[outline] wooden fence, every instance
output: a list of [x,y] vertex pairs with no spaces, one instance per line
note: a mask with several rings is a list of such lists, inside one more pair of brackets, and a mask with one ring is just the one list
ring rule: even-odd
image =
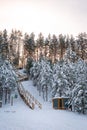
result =
[[36,100],[34,96],[32,96],[32,94],[26,90],[24,88],[22,84],[21,83],[20,81],[18,89],[20,95],[26,104],[32,109],[36,108],[35,107],[36,104],[40,109],[42,109],[42,105],[37,99]]

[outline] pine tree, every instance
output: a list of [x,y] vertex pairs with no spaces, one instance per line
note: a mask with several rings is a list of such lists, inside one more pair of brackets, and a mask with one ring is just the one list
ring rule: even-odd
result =
[[35,42],[34,37],[35,37],[34,33],[31,33],[29,37],[29,35],[25,35],[24,44],[25,49],[27,50],[27,54],[28,56],[27,57],[34,59],[35,51]]

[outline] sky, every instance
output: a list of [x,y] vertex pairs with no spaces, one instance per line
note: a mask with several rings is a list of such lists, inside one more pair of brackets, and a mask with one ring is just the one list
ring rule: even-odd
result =
[[13,29],[11,28],[15,29],[20,30],[24,32],[30,33],[34,32],[36,35],[40,33],[41,31],[44,35],[48,35],[49,33],[58,35],[62,33],[63,34],[71,34],[76,35],[81,32],[86,32],[87,30],[87,1],[85,0],[0,0],[0,30],[7,29],[9,32]]

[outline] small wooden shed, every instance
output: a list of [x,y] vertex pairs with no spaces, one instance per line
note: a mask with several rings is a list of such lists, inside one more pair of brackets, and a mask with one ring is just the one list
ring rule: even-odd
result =
[[68,104],[69,98],[65,97],[56,97],[52,99],[53,108],[56,109],[68,109]]

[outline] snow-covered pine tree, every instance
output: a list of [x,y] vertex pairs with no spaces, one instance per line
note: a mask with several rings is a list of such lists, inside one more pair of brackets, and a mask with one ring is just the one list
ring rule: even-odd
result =
[[17,81],[16,83],[17,80],[16,75],[13,69],[12,68],[11,64],[6,60],[3,60],[1,56],[0,59],[0,88],[2,88],[2,89],[5,93],[5,104],[7,101],[7,91],[8,89],[10,93],[11,92],[16,89],[14,88],[17,87]]
[[73,98],[74,102],[73,100],[74,104],[74,111],[77,111],[84,114],[85,113],[87,113],[87,67],[85,62],[81,59],[79,59],[76,64],[77,76],[77,78],[74,89],[73,90]]
[[32,64],[32,66],[30,70],[30,76],[33,81],[34,86],[38,86],[38,79],[40,72],[41,69],[39,61],[34,61]]
[[43,95],[44,100],[48,101],[48,96],[51,90],[51,86],[52,78],[51,80],[52,76],[52,71],[51,66],[49,61],[44,58],[42,58],[41,61],[41,68],[42,68],[40,72],[39,78],[40,80],[39,81],[40,85]]
[[51,66],[49,61],[42,57],[39,61],[35,62],[33,62],[33,67],[31,69],[30,73],[33,80],[34,85],[38,86],[37,87],[38,92],[39,90],[39,94],[40,96],[42,92],[43,94],[44,101],[45,99],[47,102],[48,98],[48,94],[50,90],[51,92],[51,76],[52,78],[51,74],[52,76],[52,71]]
[[77,111],[82,113],[86,113],[87,109],[87,100],[86,102],[87,98],[86,94],[87,92],[87,66],[85,62],[76,55],[76,53],[70,50],[68,50],[65,56],[65,60],[64,58],[65,62],[69,63],[68,64],[68,71],[66,73],[67,79],[69,83],[70,92],[69,94],[71,98],[71,102],[72,108],[73,111]]
[[66,74],[64,69],[67,69],[67,67],[64,62],[65,61],[59,61],[61,62],[58,61],[55,65],[54,63],[53,70],[53,79],[52,88],[52,92],[51,92],[53,97],[55,96],[59,97],[64,96],[64,97],[69,95],[67,95],[68,93],[68,87],[69,85],[67,79]]

